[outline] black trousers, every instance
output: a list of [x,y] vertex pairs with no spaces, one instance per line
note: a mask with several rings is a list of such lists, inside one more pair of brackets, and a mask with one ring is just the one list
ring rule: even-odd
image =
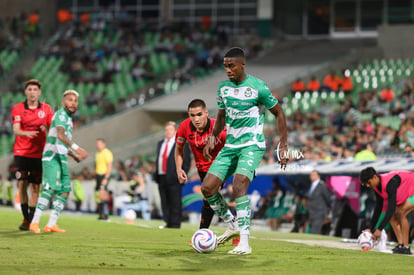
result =
[[167,182],[167,176],[163,175],[160,175],[159,190],[161,202],[161,206],[163,213],[163,218],[166,223],[166,228],[180,228],[181,224],[182,216],[182,185],[178,182]]

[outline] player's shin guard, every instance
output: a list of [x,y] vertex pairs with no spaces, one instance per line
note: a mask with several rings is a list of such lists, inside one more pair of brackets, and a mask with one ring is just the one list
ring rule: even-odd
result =
[[203,205],[201,213],[200,229],[205,228],[209,228],[210,225],[215,212],[214,211],[210,206],[210,204],[204,198],[203,203]]
[[46,209],[53,194],[53,191],[51,190],[43,190],[38,200],[38,203],[37,203],[35,212],[33,217],[31,223],[39,223],[40,219],[41,216],[44,210]]
[[226,202],[221,193],[217,192],[216,194],[208,198],[206,198],[207,202],[209,203],[211,207],[218,216],[223,219],[223,221],[227,223],[231,222],[234,218],[234,217],[229,210]]
[[238,225],[240,229],[240,244],[244,245],[248,245],[248,242],[250,230],[250,220],[251,212],[250,203],[247,195],[242,197],[238,198],[235,199],[237,212],[237,217]]
[[65,204],[68,197],[68,196],[60,194],[61,195],[56,196],[56,197],[53,202],[53,209],[50,216],[49,221],[47,225],[49,227],[53,227],[56,225],[58,218],[60,215],[63,209]]

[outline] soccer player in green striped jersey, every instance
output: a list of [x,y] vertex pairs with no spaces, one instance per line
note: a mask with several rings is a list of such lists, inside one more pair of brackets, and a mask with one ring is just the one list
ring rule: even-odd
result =
[[[249,244],[250,224],[250,204],[247,194],[247,190],[255,171],[263,157],[265,149],[265,138],[263,132],[264,112],[267,108],[276,118],[276,122],[280,135],[280,141],[278,152],[278,157],[282,170],[287,166],[288,157],[286,117],[277,100],[263,81],[245,73],[245,55],[243,49],[235,47],[228,50],[224,57],[224,66],[228,79],[220,83],[217,94],[217,102],[219,110],[212,134],[207,145],[204,149],[204,154],[207,159],[211,158],[210,153],[214,149],[216,138],[226,125],[227,133],[225,145],[212,164],[202,184],[201,191],[213,210],[227,223],[228,227],[225,233],[218,237],[218,243],[222,244],[236,235],[240,235],[240,241],[239,245],[227,253],[235,255],[242,255],[251,254],[252,250]],[[226,202],[218,190],[222,183],[234,173],[233,188],[236,203],[237,221],[229,212]]]
[[57,220],[64,207],[66,201],[71,190],[70,175],[67,160],[67,154],[76,160],[75,161],[80,162],[88,157],[88,153],[72,141],[73,124],[72,119],[72,115],[76,112],[78,104],[78,98],[79,94],[73,90],[64,91],[62,103],[63,107],[54,114],[43,151],[42,160],[43,175],[42,178],[43,190],[38,200],[34,216],[30,225],[30,231],[34,233],[40,233],[39,224],[40,219],[52,196],[56,195],[53,201],[53,208],[48,223],[44,228],[44,232],[66,232],[62,229],[57,226]]

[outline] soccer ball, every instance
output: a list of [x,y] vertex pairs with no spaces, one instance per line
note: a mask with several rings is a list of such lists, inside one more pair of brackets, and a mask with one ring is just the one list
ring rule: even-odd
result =
[[374,247],[374,243],[372,239],[372,235],[371,232],[367,231],[363,231],[359,236],[358,239],[358,243],[360,246],[362,250],[366,251],[370,250]]
[[134,210],[130,209],[126,211],[124,215],[127,220],[131,220],[131,221],[136,219],[136,212]]
[[211,252],[215,250],[217,246],[217,238],[215,233],[208,229],[204,228],[195,232],[193,236],[192,237],[192,246],[193,250],[197,253],[207,253]]

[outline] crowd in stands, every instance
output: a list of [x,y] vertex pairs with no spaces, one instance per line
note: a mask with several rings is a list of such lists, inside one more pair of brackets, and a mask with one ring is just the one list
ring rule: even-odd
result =
[[0,51],[7,49],[12,50],[21,51],[25,46],[28,40],[29,40],[39,34],[39,16],[37,12],[34,12],[30,14],[23,13],[19,16],[0,18]]
[[[304,159],[318,161],[328,161],[341,159],[362,161],[367,160],[374,160],[378,157],[383,157],[394,155],[405,157],[414,157],[414,111],[413,107],[414,101],[414,77],[397,82],[394,88],[398,90],[398,97],[389,85],[380,90],[370,90],[357,93],[352,90],[345,91],[341,89],[342,85],[349,88],[353,86],[352,79],[345,69],[342,78],[337,77],[334,72],[329,74],[323,79],[323,84],[317,88],[317,80],[313,75],[306,86],[301,79],[295,80],[292,84],[293,97],[307,93],[311,96],[312,92],[304,88],[311,86],[320,94],[326,91],[337,93],[342,93],[343,97],[335,102],[329,102],[326,98],[321,100],[314,109],[305,111],[299,108],[287,118],[288,126],[288,142],[291,147],[301,151]],[[276,134],[271,127],[266,130],[268,148],[263,163],[271,164],[277,160],[274,151],[279,141]],[[382,118],[392,119],[392,123],[383,122]],[[357,94],[356,101],[350,94]],[[332,87],[332,79],[337,83]]]
[[[48,42],[39,49],[39,58],[59,60],[59,72],[65,76],[63,86],[70,86],[80,90],[80,85],[88,84],[89,89],[81,92],[87,97],[86,104],[88,110],[93,109],[97,111],[82,113],[82,105],[80,111],[79,125],[103,116],[110,115],[116,112],[140,103],[155,96],[177,90],[179,85],[183,85],[212,72],[222,65],[222,58],[225,51],[230,45],[230,34],[227,28],[202,24],[198,26],[191,26],[186,23],[163,24],[147,22],[142,22],[124,12],[113,12],[106,10],[100,12],[75,16],[58,11],[58,17],[60,24],[57,31],[51,36]],[[249,41],[248,49],[250,58],[256,56],[262,48],[258,40],[255,44]],[[10,86],[10,92],[15,93],[21,92],[21,79],[15,79]],[[36,72],[30,71],[26,77],[37,78]]]

